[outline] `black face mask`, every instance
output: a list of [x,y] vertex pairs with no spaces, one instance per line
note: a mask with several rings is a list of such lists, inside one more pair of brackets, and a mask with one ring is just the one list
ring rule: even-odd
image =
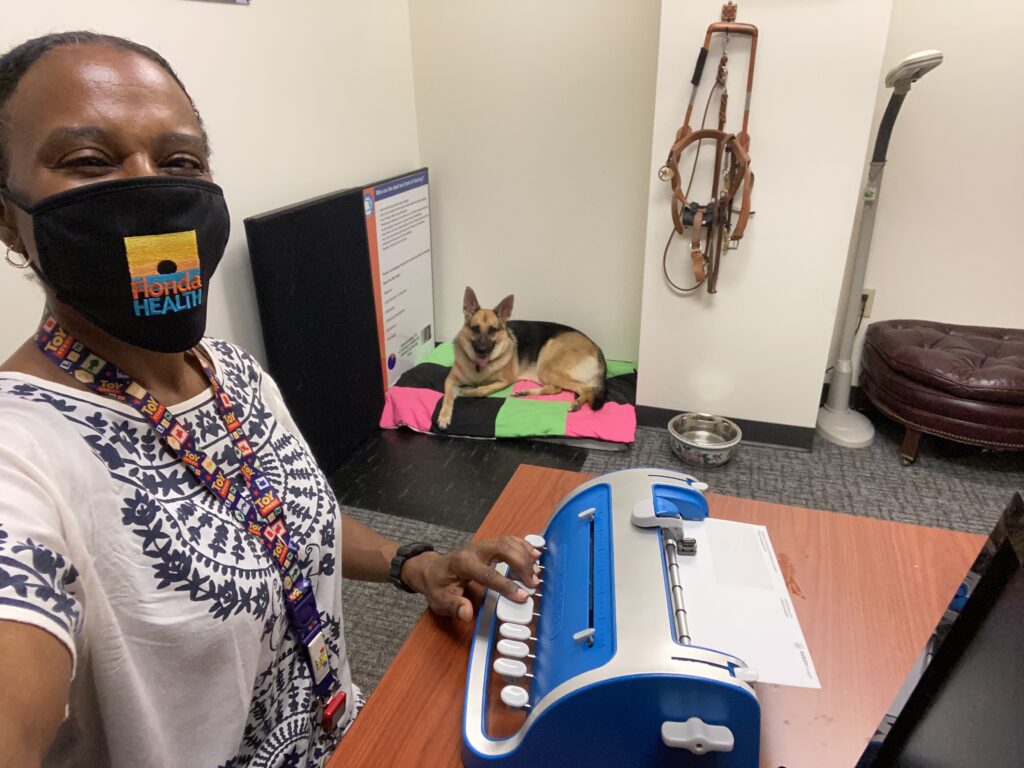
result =
[[31,216],[39,264],[32,267],[59,301],[68,304],[111,335],[139,347],[162,352],[181,352],[197,344],[205,329],[210,280],[224,252],[229,232],[229,216],[221,188],[205,180],[171,177],[145,177],[92,184],[52,195],[32,205],[25,205],[6,188],[0,192]]

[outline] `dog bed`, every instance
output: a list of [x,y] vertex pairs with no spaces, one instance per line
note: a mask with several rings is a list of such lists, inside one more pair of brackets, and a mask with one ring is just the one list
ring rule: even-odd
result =
[[596,412],[586,405],[576,412],[569,412],[574,393],[564,391],[556,395],[512,398],[510,393],[535,387],[540,384],[526,380],[484,398],[457,397],[454,404],[452,421],[448,429],[443,432],[437,428],[436,421],[443,397],[444,381],[454,360],[454,347],[450,342],[436,347],[426,360],[408,371],[387,391],[380,426],[386,430],[404,426],[417,431],[476,438],[559,438],[592,439],[618,443],[631,443],[635,440],[636,422],[635,404],[636,388],[636,366],[630,362],[612,361],[607,362],[607,403]]

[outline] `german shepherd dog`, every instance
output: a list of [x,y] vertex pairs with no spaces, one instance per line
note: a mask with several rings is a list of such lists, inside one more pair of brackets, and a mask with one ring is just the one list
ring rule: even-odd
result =
[[600,348],[584,334],[567,326],[549,322],[510,321],[514,298],[510,294],[493,309],[481,308],[473,289],[467,286],[464,296],[464,325],[454,340],[455,354],[454,363],[445,381],[443,399],[437,422],[439,428],[444,431],[450,425],[455,396],[485,397],[524,379],[541,382],[542,386],[512,393],[516,397],[557,394],[564,389],[577,394],[569,409],[574,412],[586,403],[598,411],[606,401],[606,361]]

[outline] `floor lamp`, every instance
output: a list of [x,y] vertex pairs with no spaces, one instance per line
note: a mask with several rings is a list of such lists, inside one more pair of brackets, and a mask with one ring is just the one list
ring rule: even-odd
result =
[[913,83],[943,62],[942,52],[932,50],[916,53],[904,59],[885,76],[885,86],[893,89],[878,130],[862,199],[862,213],[859,227],[855,234],[854,260],[839,352],[835,363],[826,404],[818,410],[817,432],[824,438],[840,446],[852,448],[866,447],[873,441],[874,429],[869,419],[849,407],[850,393],[852,382],[852,352],[856,333],[861,318],[864,281],[888,146],[894,124],[903,102]]

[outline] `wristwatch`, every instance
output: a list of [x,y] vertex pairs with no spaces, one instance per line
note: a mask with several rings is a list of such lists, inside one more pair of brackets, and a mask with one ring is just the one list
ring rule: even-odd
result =
[[435,547],[431,544],[423,542],[414,542],[403,545],[399,547],[396,554],[391,561],[389,576],[389,581],[396,587],[406,592],[415,593],[401,578],[401,570],[406,561],[418,555],[431,551],[435,551]]

